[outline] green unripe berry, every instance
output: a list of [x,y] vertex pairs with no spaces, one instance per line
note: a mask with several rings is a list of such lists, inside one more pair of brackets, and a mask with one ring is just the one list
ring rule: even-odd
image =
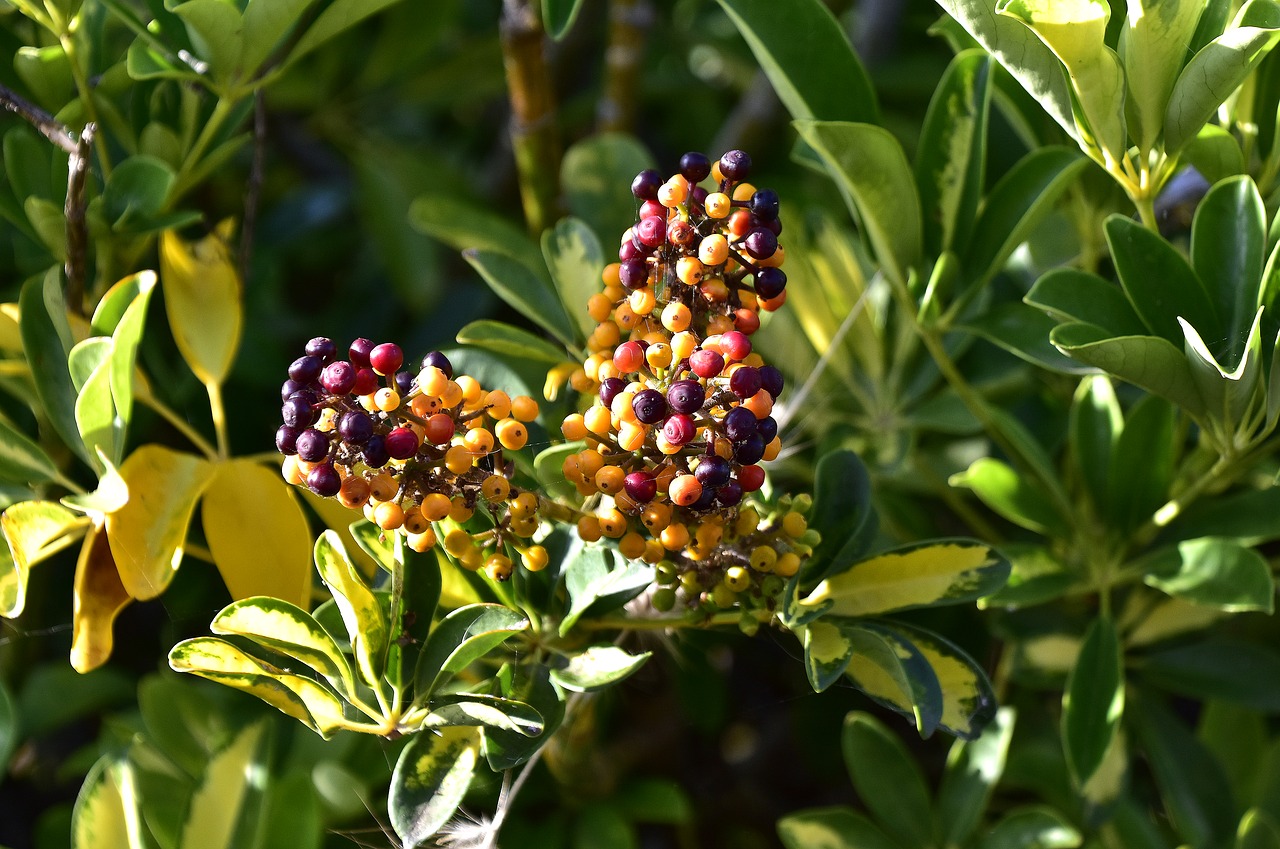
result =
[[702,588],[696,571],[688,571],[680,575],[680,583],[682,588],[688,593],[692,595],[698,593]]
[[761,583],[761,591],[765,598],[771,598],[775,597],[781,593],[785,586],[785,581],[780,577],[776,575],[768,575]]
[[673,609],[676,598],[676,594],[674,589],[670,587],[662,587],[655,591],[652,597],[652,605],[654,609],[660,612],[667,612]]
[[791,509],[800,513],[808,513],[814,503],[811,495],[807,493],[801,493],[793,498]]
[[661,585],[669,585],[675,583],[679,578],[676,566],[671,560],[663,560],[656,565],[655,569],[657,582]]
[[715,587],[711,594],[712,600],[716,606],[722,609],[731,608],[737,599],[737,594],[725,584],[722,582]]

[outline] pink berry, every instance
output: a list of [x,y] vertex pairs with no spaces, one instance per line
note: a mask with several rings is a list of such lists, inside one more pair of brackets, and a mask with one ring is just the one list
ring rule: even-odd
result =
[[734,330],[720,335],[720,349],[730,361],[741,361],[751,354],[752,344],[747,334]]
[[399,346],[393,343],[382,343],[373,348],[369,356],[370,366],[380,375],[390,375],[395,373],[403,363],[403,353]]
[[410,428],[398,427],[389,432],[385,439],[385,447],[391,458],[403,460],[412,457],[417,452],[419,445],[418,437]]
[[724,368],[724,358],[719,354],[705,349],[701,349],[692,353],[689,360],[690,367],[695,374],[704,379],[710,379],[719,375]]

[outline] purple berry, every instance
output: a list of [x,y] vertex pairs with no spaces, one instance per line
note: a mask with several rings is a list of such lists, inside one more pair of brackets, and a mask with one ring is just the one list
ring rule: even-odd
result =
[[755,290],[761,298],[772,299],[781,295],[785,288],[787,280],[785,272],[778,268],[769,267],[758,270],[754,276]]
[[324,497],[331,497],[337,495],[341,487],[341,477],[330,463],[315,467],[307,476],[307,485],[315,494]]
[[398,427],[388,432],[384,442],[386,451],[391,458],[402,460],[408,459],[416,454],[419,446],[419,438],[410,428]]
[[763,456],[766,444],[759,431],[733,444],[733,459],[741,465],[752,465],[759,462]]
[[752,162],[751,157],[744,151],[735,149],[727,152],[720,159],[720,171],[723,177],[733,182],[739,182],[747,179],[750,173]]
[[320,380],[321,384],[327,392],[337,395],[345,395],[352,391],[356,383],[357,375],[357,368],[347,361],[342,360],[329,363],[321,373]]
[[778,435],[778,425],[776,420],[771,415],[757,421],[757,431],[766,444],[772,441]]
[[647,169],[638,173],[632,182],[631,191],[636,198],[643,200],[656,199],[658,191],[663,181],[659,172],[653,169]]
[[296,359],[289,367],[288,372],[290,379],[302,384],[309,384],[316,380],[320,375],[323,364],[319,357],[309,355]]
[[407,371],[398,371],[394,377],[394,381],[397,391],[402,397],[408,396],[413,387],[415,378],[414,375]]
[[362,449],[362,453],[365,464],[372,468],[379,468],[385,465],[391,459],[387,450],[384,437],[376,433],[367,442]]
[[730,480],[732,469],[729,461],[717,455],[709,455],[702,458],[694,471],[694,475],[704,488],[713,488],[721,486]]
[[693,380],[681,380],[673,382],[667,391],[667,401],[676,413],[691,414],[701,409],[705,401],[705,391],[700,383]]
[[765,365],[758,369],[760,375],[762,388],[769,393],[772,398],[777,399],[781,394],[783,390],[785,382],[782,373],[776,367],[769,365]]
[[655,477],[652,473],[642,470],[628,474],[624,480],[624,488],[628,496],[639,503],[647,503],[657,496],[657,482]]
[[633,290],[642,288],[646,285],[648,278],[648,264],[644,259],[634,258],[622,262],[620,269],[620,281],[625,288]]
[[284,424],[291,427],[300,428],[308,427],[316,421],[316,413],[306,399],[303,397],[304,393],[298,392],[285,401],[282,406],[282,419]]
[[761,226],[767,229],[774,234],[775,237],[782,235],[783,230],[783,226],[781,218],[775,218],[761,222]]
[[304,389],[304,385],[297,382],[291,379],[287,379],[282,385],[281,392],[281,400],[284,401],[296,393]]
[[679,165],[680,173],[692,184],[698,183],[710,176],[711,168],[711,162],[708,156],[699,152],[688,152],[681,157]]
[[740,406],[733,408],[727,413],[723,422],[726,434],[731,441],[738,442],[757,432],[757,420],[754,414],[749,409]]
[[295,444],[299,458],[308,462],[319,462],[327,457],[330,445],[328,435],[313,428],[308,428],[298,435]]
[[767,259],[776,253],[778,246],[777,237],[769,230],[759,226],[747,236],[744,242],[747,252],[756,259]]
[[704,487],[699,497],[693,504],[689,505],[688,509],[692,511],[699,512],[705,511],[711,509],[714,505],[716,498],[716,491],[709,487]]
[[748,366],[743,366],[734,370],[729,381],[730,389],[736,396],[742,399],[750,398],[760,391],[762,383],[758,369]]
[[621,244],[619,248],[618,255],[619,261],[623,263],[633,260],[642,260],[647,254],[646,250],[635,241],[628,239]]
[[613,401],[626,387],[626,381],[620,378],[612,377],[604,380],[601,384],[599,392],[599,396],[605,407],[611,408]]
[[286,455],[291,455],[296,454],[296,442],[299,431],[296,427],[292,427],[288,425],[282,425],[276,432],[275,444],[280,453]]
[[662,421],[668,416],[668,405],[667,400],[662,393],[654,389],[645,389],[635,395],[632,402],[632,408],[638,420],[643,423],[652,425]]
[[694,211],[701,213],[705,202],[706,197],[709,193],[707,189],[699,185],[695,185],[690,191],[690,204]]
[[375,345],[371,340],[362,337],[355,340],[349,345],[348,357],[351,363],[358,368],[370,368],[370,362],[369,356]]
[[432,351],[425,355],[422,361],[422,368],[425,369],[433,366],[441,370],[447,378],[452,379],[454,373],[453,368],[451,363],[445,355],[439,351]]
[[718,488],[716,492],[716,501],[722,505],[727,507],[731,507],[740,503],[743,496],[743,490],[740,484],[736,480],[731,480]]
[[755,192],[749,200],[749,210],[762,222],[775,220],[778,216],[780,204],[779,198],[776,192],[770,189],[760,189]]
[[374,433],[374,425],[371,419],[365,414],[357,410],[351,410],[342,414],[338,421],[338,432],[342,439],[352,445],[361,445],[367,442]]
[[337,349],[332,340],[326,337],[315,337],[306,343],[305,350],[306,354],[318,357],[325,363],[329,362],[337,355]]

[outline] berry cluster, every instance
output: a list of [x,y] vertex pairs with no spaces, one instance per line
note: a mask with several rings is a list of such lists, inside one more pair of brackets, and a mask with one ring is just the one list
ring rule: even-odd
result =
[[[304,355],[292,363],[282,390],[282,425],[276,433],[276,448],[286,456],[282,473],[289,483],[304,485],[320,497],[333,497],[387,531],[403,529],[412,548],[423,552],[438,543],[433,522],[447,528],[444,547],[468,569],[484,568],[495,579],[506,580],[513,569],[506,545],[518,551],[525,566],[535,571],[547,565],[547,551],[528,542],[539,526],[539,497],[510,483],[515,467],[502,452],[522,449],[529,438],[527,424],[539,416],[538,402],[527,396],[510,397],[501,390],[485,391],[475,379],[465,375],[455,377],[449,358],[437,351],[426,354],[416,375],[405,369],[401,347],[391,343],[376,344],[363,337],[352,342],[344,360],[331,340],[319,336],[307,343]],[[492,519],[491,526],[475,534],[462,527],[481,509]]]
[[719,604],[751,588],[768,597],[765,575],[794,576],[806,551],[802,514],[766,523],[743,499],[765,483],[760,461],[775,459],[781,447],[771,409],[783,388],[783,375],[753,350],[751,336],[760,328],[760,311],[775,311],[786,299],[778,195],[747,183],[751,164],[748,154],[735,149],[713,164],[704,154],[690,153],[681,158],[679,173],[664,181],[655,170],[640,172],[631,187],[640,205],[638,222],[623,234],[618,261],[604,269],[604,290],[590,298],[587,312],[599,323],[589,338],[590,355],[570,380],[577,390],[597,395],[592,406],[565,419],[561,431],[569,440],[587,440],[589,447],[566,458],[562,471],[583,496],[608,495],[601,508],[579,521],[578,532],[586,540],[615,537],[624,556],[660,563],[660,573],[677,579],[692,600],[704,591]]

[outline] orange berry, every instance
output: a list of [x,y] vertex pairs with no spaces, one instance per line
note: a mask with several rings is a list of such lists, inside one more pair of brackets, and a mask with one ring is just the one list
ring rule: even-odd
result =
[[374,403],[378,410],[385,412],[393,411],[399,407],[401,399],[399,393],[392,389],[384,387],[378,390],[374,396]]
[[612,425],[610,410],[601,405],[597,405],[589,409],[584,416],[584,422],[587,430],[602,437],[611,433]]
[[451,409],[455,407],[463,400],[464,392],[461,386],[456,381],[447,381],[443,390],[440,395],[441,400],[443,407]]
[[748,409],[755,415],[757,419],[763,419],[769,416],[773,408],[773,397],[765,390],[761,389],[756,394],[742,402],[742,405]]
[[691,312],[687,306],[677,301],[673,301],[664,308],[661,317],[663,326],[669,331],[674,333],[686,330],[689,326],[691,321]]
[[369,481],[370,485],[370,497],[375,501],[383,502],[390,501],[397,494],[399,487],[393,478],[385,472],[381,472]]
[[377,505],[374,509],[373,522],[385,530],[396,530],[404,524],[405,516],[403,509],[395,502],[387,501]]
[[282,465],[282,475],[285,481],[293,485],[304,485],[306,481],[306,476],[302,472],[299,465],[299,461],[295,455],[291,455],[284,458]]
[[455,475],[460,475],[470,470],[473,463],[473,455],[465,445],[454,445],[447,450],[445,457],[445,467]]
[[740,238],[746,235],[752,227],[751,214],[746,208],[737,208],[729,217],[727,224],[727,228],[733,237]]
[[602,282],[607,286],[616,286],[620,285],[620,274],[621,262],[614,262],[605,266],[602,273]]
[[449,498],[441,493],[430,493],[424,497],[419,507],[420,511],[425,518],[432,522],[441,521],[448,516],[452,506]]
[[619,329],[619,325],[612,321],[604,321],[599,324],[591,335],[599,341],[599,349],[614,347],[619,343],[621,335]]
[[686,285],[693,286],[702,281],[704,274],[704,264],[698,259],[691,257],[682,257],[678,260],[676,268],[677,276]]
[[466,403],[470,405],[480,401],[484,394],[484,390],[476,379],[468,375],[461,375],[454,380],[462,391],[462,400]]
[[411,550],[420,553],[424,553],[430,550],[437,544],[438,540],[434,530],[428,527],[426,530],[420,533],[411,533],[407,535],[407,542]]
[[496,430],[498,439],[504,448],[511,450],[519,450],[525,446],[529,436],[527,427],[522,422],[508,418],[497,423]]
[[611,495],[622,490],[626,474],[621,467],[610,465],[605,465],[598,470],[594,477],[595,486],[601,492]]
[[605,511],[597,516],[602,535],[615,539],[622,537],[627,531],[628,525],[626,517],[618,510],[614,508]]
[[516,498],[512,500],[509,509],[509,513],[517,518],[534,516],[538,508],[538,501],[537,497],[534,493],[526,491],[519,494]]
[[744,182],[736,184],[732,191],[732,199],[736,201],[749,201],[756,190],[755,186],[749,183]]
[[587,311],[592,320],[598,323],[606,320],[613,308],[613,303],[602,293],[596,293],[589,298],[587,304]]
[[527,548],[521,551],[522,562],[525,568],[532,572],[537,572],[542,570],[548,565],[549,557],[547,550],[543,546],[535,545]]
[[759,301],[761,309],[767,312],[771,312],[775,311],[785,304],[787,299],[787,290],[785,290],[775,298],[769,299],[761,298]]
[[676,477],[669,486],[669,496],[674,503],[680,506],[689,506],[696,502],[702,493],[702,486],[695,476],[687,473]]
[[781,448],[781,441],[780,437],[776,436],[765,448],[763,456],[763,460],[768,461],[772,461],[776,459],[780,452]]
[[435,366],[429,366],[420,372],[418,379],[418,384],[424,394],[440,397],[444,391],[449,379],[442,370]]
[[350,509],[360,509],[370,498],[370,485],[364,478],[352,476],[344,480],[338,494],[338,501]]
[[635,532],[627,532],[619,541],[619,550],[622,555],[629,559],[640,559],[645,552],[645,539],[639,534]]
[[512,402],[509,396],[501,390],[492,390],[484,397],[484,405],[489,416],[496,420],[505,418],[510,414],[511,410]]
[[722,192],[712,192],[707,195],[703,202],[704,209],[708,217],[715,219],[720,219],[726,217],[729,213],[731,209],[730,197]]
[[465,500],[461,496],[451,499],[451,508],[448,518],[456,522],[461,523],[468,521],[474,515],[474,508],[468,505]]
[[667,503],[655,502],[646,506],[641,515],[641,523],[652,533],[659,533],[670,523],[672,515],[672,508]]
[[486,478],[481,486],[481,493],[487,500],[492,502],[505,501],[510,493],[510,485],[506,478],[501,475],[495,474]]
[[492,452],[494,444],[494,435],[487,429],[479,427],[468,431],[464,437],[463,442],[466,447],[473,455],[482,456]]
[[618,428],[618,445],[625,451],[637,451],[644,445],[648,429],[642,424],[635,422],[623,421]]
[[562,435],[568,440],[576,440],[585,438],[587,431],[583,415],[575,413],[566,417],[563,422],[561,428]]
[[403,526],[407,533],[413,535],[418,535],[423,533],[430,528],[430,523],[420,511],[417,507],[413,507],[404,512],[404,517]]
[[682,550],[688,545],[690,537],[686,526],[680,523],[675,523],[667,526],[661,532],[659,538],[664,548],[670,551]]
[[721,234],[713,234],[704,238],[699,245],[698,258],[704,266],[717,266],[723,264],[729,256],[728,240]]
[[651,314],[656,305],[656,297],[653,291],[648,288],[643,288],[632,292],[628,299],[628,304],[635,315],[640,316],[647,316]]
[[455,422],[451,415],[441,413],[437,413],[427,418],[424,430],[424,438],[429,442],[435,445],[443,445],[448,443],[455,434]]
[[630,305],[629,301],[623,301],[614,309],[614,322],[615,326],[624,330],[630,330],[636,327],[641,321],[641,316],[637,315]]
[[537,419],[539,412],[539,406],[535,399],[526,395],[522,395],[511,399],[511,416],[522,422],[531,422]]
[[602,534],[599,520],[593,516],[584,516],[577,522],[577,531],[580,538],[585,542],[595,542],[601,538]]

